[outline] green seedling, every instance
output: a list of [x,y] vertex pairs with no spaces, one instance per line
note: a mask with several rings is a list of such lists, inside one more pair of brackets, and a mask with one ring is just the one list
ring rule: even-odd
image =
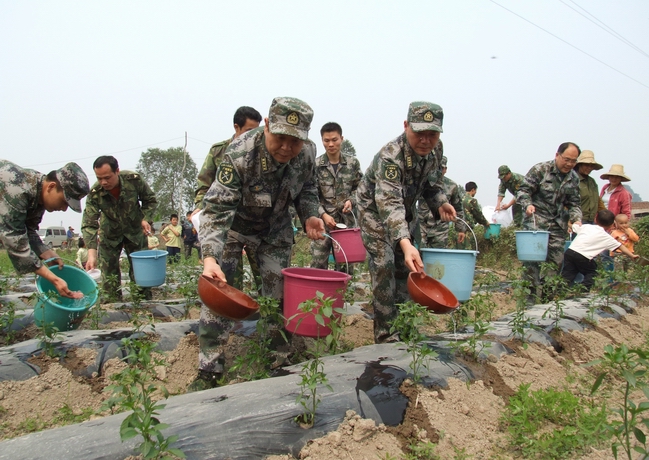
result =
[[184,316],[185,320],[189,317],[189,313],[192,307],[199,305],[198,282],[201,272],[196,268],[193,258],[188,261],[186,260],[181,263],[176,265],[176,272],[178,276],[178,283],[177,292],[185,299]]
[[510,448],[525,458],[563,459],[587,452],[591,446],[600,445],[609,438],[606,429],[606,410],[604,406],[597,406],[572,394],[568,391],[562,391],[552,388],[530,391],[530,384],[523,384],[509,400],[509,404],[501,417],[501,423],[508,431]]
[[163,385],[155,383],[156,377],[156,366],[166,366],[166,361],[155,358],[153,354],[156,344],[145,337],[135,339],[129,338],[122,339],[122,345],[128,354],[124,359],[128,364],[127,368],[110,377],[115,383],[108,386],[106,390],[111,392],[111,396],[104,404],[103,409],[132,411],[120,425],[120,437],[122,442],[140,435],[143,441],[137,448],[143,458],[148,459],[166,458],[170,455],[181,458],[186,458],[181,450],[169,447],[178,439],[177,434],[167,437],[161,432],[169,426],[158,419],[159,411],[166,406],[153,400],[154,393],[160,390],[166,399],[169,394]]
[[331,391],[333,391],[324,372],[324,363],[321,358],[327,350],[331,353],[335,353],[341,345],[342,327],[342,318],[343,310],[332,306],[336,299],[329,297],[325,298],[322,292],[317,291],[315,298],[301,303],[298,308],[302,314],[311,314],[318,325],[323,327],[328,326],[332,332],[324,340],[320,338],[316,339],[312,350],[313,358],[304,363],[300,374],[301,378],[299,385],[301,390],[296,401],[304,408],[305,412],[297,417],[295,421],[310,426],[314,424],[317,407],[321,400],[318,390],[319,386],[324,386]]
[[16,337],[16,331],[12,330],[12,326],[15,320],[21,317],[20,315],[16,315],[14,303],[11,301],[1,306],[0,307],[0,332],[2,332],[4,336],[4,340],[7,345],[11,344],[15,341]]
[[256,337],[246,342],[245,354],[236,357],[233,365],[230,370],[231,373],[238,373],[239,377],[249,380],[254,380],[266,378],[270,376],[270,370],[273,363],[272,336],[273,331],[278,331],[286,343],[287,338],[282,328],[284,319],[279,310],[279,300],[270,297],[262,296],[257,299],[259,306],[259,318],[256,325]]
[[568,295],[567,290],[567,282],[560,274],[556,273],[556,265],[549,263],[543,263],[541,266],[541,275],[544,281],[543,290],[547,292],[550,299],[552,300],[551,305],[543,314],[542,319],[551,318],[553,330],[557,331],[559,327],[559,323],[563,316],[563,312],[564,302]]
[[632,460],[633,452],[640,453],[642,458],[649,454],[647,450],[647,430],[649,426],[649,419],[647,411],[649,411],[649,404],[646,400],[638,403],[632,399],[632,392],[639,390],[643,392],[645,398],[649,398],[649,384],[647,380],[647,372],[649,368],[649,353],[645,350],[636,348],[630,349],[624,344],[617,346],[605,345],[603,358],[590,362],[586,366],[600,365],[601,370],[592,387],[591,394],[596,393],[602,386],[605,380],[614,385],[618,382],[623,382],[622,388],[616,387],[623,397],[621,405],[611,408],[610,412],[612,416],[607,422],[606,429],[615,439],[611,449],[616,460],[621,448],[628,460]]
[[408,447],[408,452],[404,456],[404,460],[439,460],[440,458],[435,452],[436,445],[429,441],[418,441],[416,442],[412,442]]
[[514,339],[518,339],[522,342],[524,347],[528,347],[525,341],[526,331],[533,325],[526,313],[527,306],[526,302],[532,291],[530,282],[523,279],[522,272],[512,280],[513,296],[516,301],[516,309],[511,320],[508,324],[511,326]]
[[55,345],[60,339],[62,335],[54,324],[53,322],[48,322],[42,321],[35,338],[39,339],[39,344],[42,348],[44,353],[49,357],[53,358],[59,355],[55,347]]
[[413,373],[413,379],[417,384],[421,379],[421,371],[423,367],[428,367],[430,360],[436,358],[438,354],[434,351],[421,343],[427,339],[426,335],[420,332],[420,328],[424,325],[426,319],[429,314],[426,307],[412,301],[398,305],[398,314],[391,326],[390,333],[398,333],[400,338],[406,345],[406,350],[412,357],[410,367]]

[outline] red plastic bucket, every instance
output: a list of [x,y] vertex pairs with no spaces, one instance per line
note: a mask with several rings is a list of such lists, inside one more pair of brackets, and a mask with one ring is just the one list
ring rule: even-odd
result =
[[285,329],[300,336],[317,337],[324,337],[330,334],[331,330],[326,326],[327,319],[324,326],[319,325],[311,313],[304,313],[299,311],[299,305],[304,301],[316,298],[316,292],[322,292],[325,298],[331,297],[336,299],[332,308],[342,308],[344,304],[344,293],[351,276],[345,273],[315,268],[287,268],[282,270],[284,278],[284,298],[283,313],[285,318]]
[[349,229],[335,230],[330,231],[331,238],[334,240],[334,258],[337,263],[353,263],[364,262],[366,259],[366,250],[363,244],[361,235],[360,228],[347,228]]

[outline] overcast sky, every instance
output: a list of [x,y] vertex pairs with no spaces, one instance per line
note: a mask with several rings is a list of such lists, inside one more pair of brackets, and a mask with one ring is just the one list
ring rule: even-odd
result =
[[[471,180],[479,183],[478,200],[484,205],[495,205],[498,184],[497,169],[502,163],[523,174],[535,163],[552,159],[559,143],[571,141],[591,150],[606,169],[593,173],[597,180],[614,163],[623,163],[634,191],[649,201],[649,164],[644,136],[649,128],[649,2],[640,0],[594,1],[548,0],[530,3],[511,0],[398,1],[160,1],[34,1],[0,0],[0,127],[3,158],[45,173],[70,161],[79,162],[94,183],[92,161],[101,154],[116,155],[123,170],[134,168],[142,152],[150,147],[165,148],[182,146],[185,131],[189,135],[188,150],[199,168],[211,144],[232,136],[232,114],[240,105],[252,105],[265,116],[274,96],[295,96],[309,103],[316,113],[310,135],[323,153],[318,129],[327,121],[337,121],[356,149],[364,171],[380,147],[400,134],[410,101],[427,100],[440,104],[445,112],[443,141],[449,162],[448,176],[461,184]],[[42,225],[80,226],[81,215],[71,212],[46,214]]]

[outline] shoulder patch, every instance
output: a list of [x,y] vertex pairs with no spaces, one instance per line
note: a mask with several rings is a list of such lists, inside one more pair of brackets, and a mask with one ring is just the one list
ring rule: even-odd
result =
[[224,185],[229,185],[233,181],[234,175],[233,167],[229,164],[220,164],[218,171],[217,178],[220,183]]
[[387,180],[393,181],[399,178],[399,170],[397,166],[398,165],[386,165],[384,175]]

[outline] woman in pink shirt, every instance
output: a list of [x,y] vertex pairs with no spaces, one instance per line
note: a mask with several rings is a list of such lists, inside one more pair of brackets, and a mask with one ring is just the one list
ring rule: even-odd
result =
[[601,189],[600,196],[610,211],[615,215],[624,214],[630,219],[631,217],[631,206],[632,196],[621,183],[632,180],[624,174],[624,167],[620,164],[613,164],[609,172],[601,175],[601,179],[610,181]]

